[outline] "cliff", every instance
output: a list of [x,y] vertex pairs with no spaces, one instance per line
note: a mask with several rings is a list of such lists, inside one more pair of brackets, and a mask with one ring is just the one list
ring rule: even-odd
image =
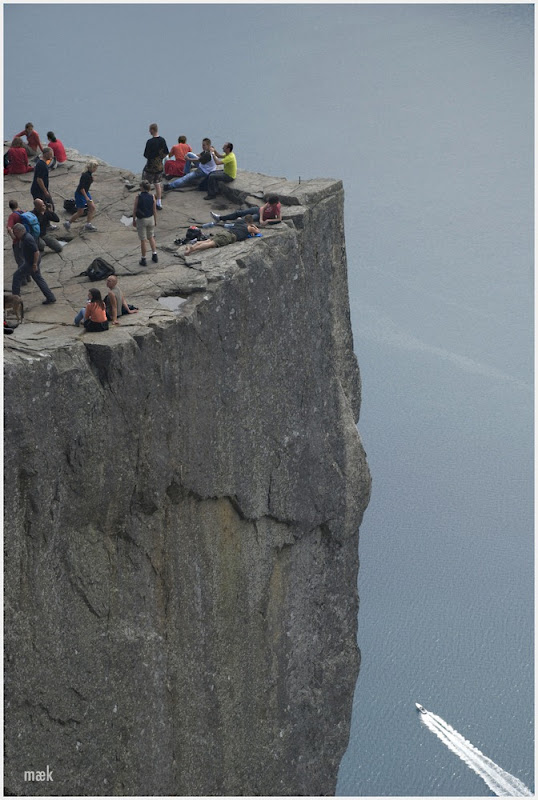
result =
[[[369,496],[369,474],[356,426],[360,403],[360,380],[350,330],[341,182],[326,179],[296,183],[242,171],[220,205],[233,210],[242,201],[256,204],[267,190],[280,194],[285,221],[256,239],[184,258],[172,242],[195,219],[208,221],[208,206],[196,190],[165,195],[157,223],[159,264],[139,268],[138,235],[119,221],[132,211],[135,175],[101,164],[94,185],[99,233],[73,232],[61,254],[45,254],[41,270],[59,301],[45,308],[34,285],[22,288],[27,317],[11,337],[5,337],[5,785],[7,795],[316,795],[334,793],[338,765],[347,744],[353,693],[358,671],[357,626],[358,527]],[[98,254],[115,265],[124,295],[141,310],[107,333],[87,334],[71,325],[74,314],[84,303],[90,283],[78,275]],[[71,150],[68,165],[51,174],[51,192],[58,210],[73,193],[83,158]],[[8,177],[5,196],[30,207],[27,177]],[[54,780],[25,782],[24,772],[48,767]],[[13,261],[9,241],[5,246],[7,289]],[[158,298],[175,297],[180,306],[173,312]]]

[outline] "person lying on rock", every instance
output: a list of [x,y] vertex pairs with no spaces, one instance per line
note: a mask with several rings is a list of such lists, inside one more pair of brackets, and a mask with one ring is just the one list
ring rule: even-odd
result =
[[88,300],[85,308],[80,309],[74,320],[74,325],[78,327],[84,318],[84,328],[90,332],[100,332],[108,330],[109,326],[107,318],[105,304],[102,299],[101,293],[98,289],[92,288],[88,290]]
[[47,233],[47,229],[51,221],[56,222],[60,221],[58,216],[52,209],[52,205],[46,204],[41,198],[35,198],[33,212],[37,217],[40,227],[40,237],[38,241],[39,250],[43,252],[46,245],[51,248],[54,252],[59,253],[62,251],[63,245],[53,236]]
[[105,299],[106,310],[107,318],[115,325],[119,324],[118,316],[129,314],[137,313],[138,309],[134,308],[130,308],[118,284],[118,276],[112,275],[107,278],[106,284],[109,291]]
[[[254,207],[229,213],[230,214],[220,215],[215,212],[210,212],[213,219],[217,222],[225,222],[247,216],[251,214],[255,221],[259,221],[260,226],[264,226],[278,223],[282,221],[281,212],[281,205],[278,195],[272,194],[267,197],[267,201],[260,207]],[[210,227],[210,223],[203,226]]]
[[245,240],[250,237],[261,235],[259,229],[254,225],[252,216],[249,215],[244,218],[235,222],[231,228],[217,232],[216,234],[212,234],[212,238],[186,247],[185,255],[189,255],[196,252],[208,249],[222,247],[236,242]]

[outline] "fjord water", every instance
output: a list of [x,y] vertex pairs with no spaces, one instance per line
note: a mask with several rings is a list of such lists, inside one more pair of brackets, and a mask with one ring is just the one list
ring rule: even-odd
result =
[[[148,123],[157,120],[170,145],[184,132],[195,148],[206,134],[218,144],[232,139],[242,168],[290,178],[336,177],[345,181],[346,239],[354,342],[364,382],[360,429],[373,478],[372,498],[361,528],[359,640],[363,658],[354,700],[350,743],[340,769],[337,791],[340,795],[484,796],[484,782],[420,723],[415,700],[444,719],[493,761],[533,790],[533,432],[532,428],[533,180],[533,10],[531,5],[93,5],[66,5],[45,36],[26,19],[41,6],[5,6],[5,136],[10,136],[31,119],[41,133],[52,128],[64,143],[140,173]],[[47,66],[47,74],[61,76],[62,90],[28,95],[18,90],[19,54],[23,49]],[[64,67],[78,62],[81,31],[94,30],[91,77]],[[166,30],[157,58],[153,55],[157,25]]]

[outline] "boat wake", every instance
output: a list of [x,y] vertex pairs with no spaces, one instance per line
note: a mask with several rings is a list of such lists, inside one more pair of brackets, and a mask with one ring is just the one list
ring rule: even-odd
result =
[[516,797],[533,796],[532,792],[517,778],[504,770],[480,751],[440,717],[428,711],[418,704],[416,704],[420,712],[420,717],[423,724],[443,742],[448,748],[462,760],[478,775],[482,778],[489,788],[498,796],[509,796]]

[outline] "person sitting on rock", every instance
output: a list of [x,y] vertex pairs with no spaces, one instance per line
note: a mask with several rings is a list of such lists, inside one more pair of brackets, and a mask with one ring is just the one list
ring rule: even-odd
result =
[[53,160],[50,169],[55,169],[59,163],[64,163],[67,159],[66,152],[62,142],[56,138],[54,132],[50,131],[47,133],[48,143],[53,152]]
[[109,329],[105,305],[102,299],[101,293],[98,289],[92,288],[88,290],[88,300],[86,306],[79,311],[74,320],[74,325],[78,327],[84,318],[84,328],[90,332],[101,332]]
[[33,212],[37,217],[40,227],[40,236],[38,242],[39,251],[43,252],[46,245],[52,249],[55,253],[61,253],[63,246],[55,237],[47,233],[47,229],[52,221],[55,222],[60,222],[58,215],[53,211],[51,206],[44,203],[43,199],[35,198]]
[[[259,221],[260,226],[264,226],[278,223],[282,221],[281,212],[281,205],[278,195],[272,194],[268,196],[266,202],[260,207],[254,207],[229,213],[230,214],[221,215],[215,212],[210,212],[213,219],[217,222],[225,222],[251,215],[255,221]],[[204,227],[209,227],[209,225],[204,225]]]
[[204,241],[200,241],[193,245],[187,246],[185,251],[185,255],[189,255],[196,252],[208,249],[222,247],[240,241],[246,240],[247,238],[261,234],[258,228],[254,225],[252,216],[248,215],[243,219],[236,221],[230,229],[220,231],[216,234],[212,234],[212,238]]
[[34,128],[33,123],[29,122],[25,124],[25,129],[15,136],[21,138],[26,136],[27,144],[23,144],[28,156],[32,158],[39,155],[39,151],[43,152],[43,149],[38,132]]
[[211,145],[211,140],[205,137],[202,141],[202,152],[194,159],[189,159],[199,165],[194,169],[189,170],[184,176],[164,185],[164,191],[182,188],[193,183],[199,183],[201,179],[206,179],[208,175],[216,169],[216,165],[213,156]]
[[4,174],[25,174],[34,170],[33,166],[29,165],[27,152],[20,137],[14,137],[10,147],[7,152],[8,166],[4,170]]
[[178,143],[172,147],[169,153],[169,160],[165,161],[164,168],[165,175],[168,179],[173,178],[182,177],[185,173],[185,157],[187,153],[191,152],[191,147],[187,143],[186,136],[182,135],[178,137]]
[[155,227],[157,223],[156,216],[156,199],[150,192],[150,182],[144,179],[140,184],[141,192],[136,197],[134,202],[133,217],[133,226],[137,228],[141,249],[141,258],[139,262],[140,266],[147,266],[146,257],[146,249],[148,240],[152,250],[152,260],[154,263],[158,262],[154,232]]
[[212,148],[213,156],[214,160],[217,165],[223,165],[223,170],[216,170],[210,173],[207,178],[207,195],[203,198],[206,200],[211,200],[215,198],[219,191],[219,182],[230,182],[236,179],[237,171],[237,162],[235,153],[233,153],[233,144],[228,142],[223,145],[223,153],[221,154],[214,148]]
[[115,275],[110,275],[107,279],[106,284],[109,291],[105,299],[107,317],[114,325],[119,324],[118,316],[137,313],[138,309],[134,308],[130,308],[118,284],[118,277]]
[[91,223],[96,211],[94,202],[89,191],[91,185],[94,179],[93,176],[98,167],[98,162],[94,160],[90,160],[86,165],[85,171],[81,176],[75,194],[75,202],[77,210],[68,221],[64,221],[64,227],[69,230],[72,223],[81,217],[84,213],[85,208],[87,207],[87,221],[84,229],[94,232],[98,230]]

